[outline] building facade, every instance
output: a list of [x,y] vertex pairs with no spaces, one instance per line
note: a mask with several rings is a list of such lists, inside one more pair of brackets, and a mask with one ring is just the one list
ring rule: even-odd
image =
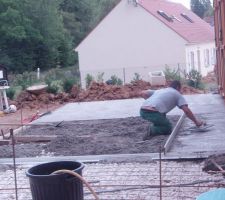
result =
[[[183,70],[198,69],[204,76],[209,71],[213,69],[213,62],[211,62],[214,42],[213,28],[190,11],[180,4],[170,2],[163,0],[141,0],[137,1],[131,0],[122,0],[75,49],[78,53],[82,87],[86,86],[85,79],[89,73],[97,80],[101,76],[105,82],[113,75],[121,79],[124,83],[128,83],[134,79],[137,74],[144,80],[149,80],[148,72],[163,70],[167,67],[174,68],[178,67]],[[210,66],[204,67],[204,53],[208,55],[209,48]],[[200,61],[197,61],[198,53],[200,56]],[[191,22],[187,19],[189,18],[194,21]],[[198,31],[197,35],[194,31]],[[201,62],[201,65],[196,65]],[[200,29],[196,28],[200,26]]]

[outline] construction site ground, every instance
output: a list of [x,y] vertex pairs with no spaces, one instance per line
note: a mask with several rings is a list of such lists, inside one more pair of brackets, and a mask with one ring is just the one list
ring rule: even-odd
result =
[[[201,162],[192,162],[188,161],[184,162],[164,161],[160,163],[159,161],[153,161],[151,162],[136,162],[114,163],[85,163],[85,166],[83,170],[83,178],[90,183],[90,185],[97,194],[101,200],[182,200],[196,200],[196,197],[202,193],[220,187],[224,186],[224,177],[220,174],[211,175],[202,171],[203,163]],[[14,177],[12,167],[8,165],[1,165],[0,176],[1,181],[0,184],[0,199],[9,200],[15,200]],[[30,163],[28,164],[23,164],[17,165],[18,193],[18,200],[32,200],[31,195],[28,178],[25,175],[25,171],[36,163]],[[84,200],[94,199],[94,198],[86,187],[84,187]],[[161,166],[161,181],[160,178],[160,164]]]
[[[159,136],[146,143],[142,143],[141,139],[143,135],[147,130],[148,124],[139,118],[139,109],[144,99],[133,99],[92,102],[70,103],[63,106],[33,122],[36,124],[48,124],[48,126],[34,126],[35,128],[23,130],[21,134],[30,134],[34,133],[41,134],[53,134],[66,143],[54,141],[55,149],[51,149],[45,148],[47,144],[29,144],[25,149],[35,152],[32,156],[36,155],[38,157],[24,158],[16,158],[18,177],[18,188],[19,200],[31,200],[31,195],[28,180],[25,176],[25,170],[38,163],[59,160],[78,160],[86,163],[83,175],[91,184],[98,193],[101,199],[134,200],[161,200],[180,199],[178,200],[194,199],[203,192],[219,187],[224,187],[224,179],[220,172],[218,175],[210,175],[202,171],[204,164],[202,161],[189,161],[181,162],[179,158],[201,158],[206,157],[215,153],[221,153],[225,152],[223,141],[223,131],[225,126],[222,122],[225,107],[224,102],[219,95],[205,94],[198,95],[185,95],[191,109],[202,119],[213,125],[212,129],[206,133],[184,132],[192,125],[188,119],[185,119],[181,138],[177,137],[175,141],[176,145],[172,146],[169,152],[165,155],[160,155],[165,159],[172,160],[177,159],[177,161],[166,161],[151,160],[154,158],[159,159],[159,154],[157,149],[164,143],[167,136]],[[12,164],[12,158],[2,158],[0,161],[0,176],[1,180],[0,187],[0,199],[15,199],[14,182]],[[107,146],[110,142],[113,148],[119,137],[128,139],[122,142],[135,143],[128,151],[122,151],[124,145],[115,147],[118,152],[107,152]],[[175,109],[167,115],[175,124],[182,112],[178,109]],[[85,152],[85,155],[74,152],[69,152],[75,139],[82,144],[79,152]],[[63,137],[64,133],[71,132],[70,129],[82,133],[71,139],[72,132],[67,139]],[[6,155],[13,155],[10,153],[12,145],[3,146],[0,152],[6,152]],[[18,156],[23,157],[29,156],[22,147],[21,155],[17,149]],[[95,151],[94,155],[87,155],[88,153],[84,151],[90,147]],[[63,146],[67,149],[63,154],[57,153],[57,149]],[[132,152],[139,144],[144,151],[140,152]],[[85,199],[92,199],[92,197],[85,188]],[[62,122],[61,127],[54,127],[58,122]],[[113,137],[118,137],[116,141],[113,141]],[[134,138],[130,141],[129,135]],[[93,145],[88,146],[87,141]],[[220,161],[225,161],[224,156]],[[201,146],[204,152],[200,152]],[[10,149],[8,153],[4,149]],[[102,142],[105,146],[100,146]],[[40,145],[44,148],[36,147]],[[154,139],[157,144],[154,145]],[[16,150],[19,146],[17,143]],[[25,147],[26,144],[20,145]],[[150,151],[151,148],[156,150]],[[103,142],[100,138],[104,138]],[[225,163],[218,163],[221,165]]]
[[[142,120],[139,116],[139,109],[144,99],[130,99],[126,100],[118,100],[91,102],[70,103],[34,121],[32,126],[29,128],[24,127],[19,134],[31,136],[40,135],[57,136],[48,143],[39,143],[17,144],[16,147],[17,157],[23,157],[44,156],[48,155],[55,156],[99,155],[106,154],[124,154],[147,153],[155,153],[159,151],[160,146],[163,146],[168,136],[164,135],[154,137],[149,141],[142,141],[143,136],[147,132],[149,125],[148,121]],[[225,151],[223,143],[224,136],[223,132],[224,128],[223,117],[225,113],[225,108],[222,100],[219,95],[205,94],[198,95],[187,95],[185,96],[191,108],[198,118],[213,126],[208,132],[201,132],[189,131],[189,128],[195,125],[188,119],[186,119],[171,149],[167,154],[174,157],[206,157],[211,154]],[[174,127],[182,112],[178,109],[175,109],[168,114],[168,118],[173,122]],[[4,158],[12,156],[12,151],[9,145],[0,146],[1,152],[0,157]],[[60,126],[55,125],[60,122]]]

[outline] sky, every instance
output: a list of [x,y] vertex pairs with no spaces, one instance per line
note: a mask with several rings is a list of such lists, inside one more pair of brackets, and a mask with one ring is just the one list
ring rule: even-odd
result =
[[[190,0],[171,0],[169,1],[181,3],[189,9],[190,9]],[[213,2],[213,0],[210,1]]]

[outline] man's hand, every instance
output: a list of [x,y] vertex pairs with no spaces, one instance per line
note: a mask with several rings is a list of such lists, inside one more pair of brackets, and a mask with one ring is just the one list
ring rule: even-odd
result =
[[196,126],[198,127],[207,125],[206,124],[206,123],[202,121],[197,121]]
[[199,127],[205,124],[203,123],[205,122],[200,121],[196,121],[196,126]]
[[183,105],[181,108],[189,119],[190,119],[194,122],[197,127],[199,127],[203,125],[204,123],[204,122],[197,120],[192,112],[188,107],[187,105]]

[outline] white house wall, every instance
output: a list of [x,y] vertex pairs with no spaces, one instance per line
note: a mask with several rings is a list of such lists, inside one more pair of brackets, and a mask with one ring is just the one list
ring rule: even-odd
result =
[[[190,44],[186,46],[186,54],[187,66],[187,70],[189,71],[192,69],[194,69],[198,71],[204,76],[206,76],[208,72],[212,72],[214,70],[215,60],[215,42],[208,42],[210,43],[198,44]],[[198,50],[200,54],[199,55],[201,56],[198,56]],[[192,58],[191,54],[195,55],[194,56]],[[209,53],[209,55],[207,54]],[[194,61],[193,58],[194,57]],[[208,53],[207,52],[208,50]]]
[[79,59],[79,65],[81,76],[82,86],[85,86],[85,78],[88,73],[96,78],[98,74],[104,72],[104,80],[109,79],[112,75],[116,75],[126,82],[130,82],[134,77],[134,73],[139,73],[144,80],[148,80],[148,71],[162,70],[165,69],[165,65],[172,66],[176,66],[180,63],[185,64],[185,47],[186,41],[160,21],[153,16],[140,6],[136,7],[127,3],[127,0],[123,0],[116,7],[82,42],[75,50],[78,51]]

